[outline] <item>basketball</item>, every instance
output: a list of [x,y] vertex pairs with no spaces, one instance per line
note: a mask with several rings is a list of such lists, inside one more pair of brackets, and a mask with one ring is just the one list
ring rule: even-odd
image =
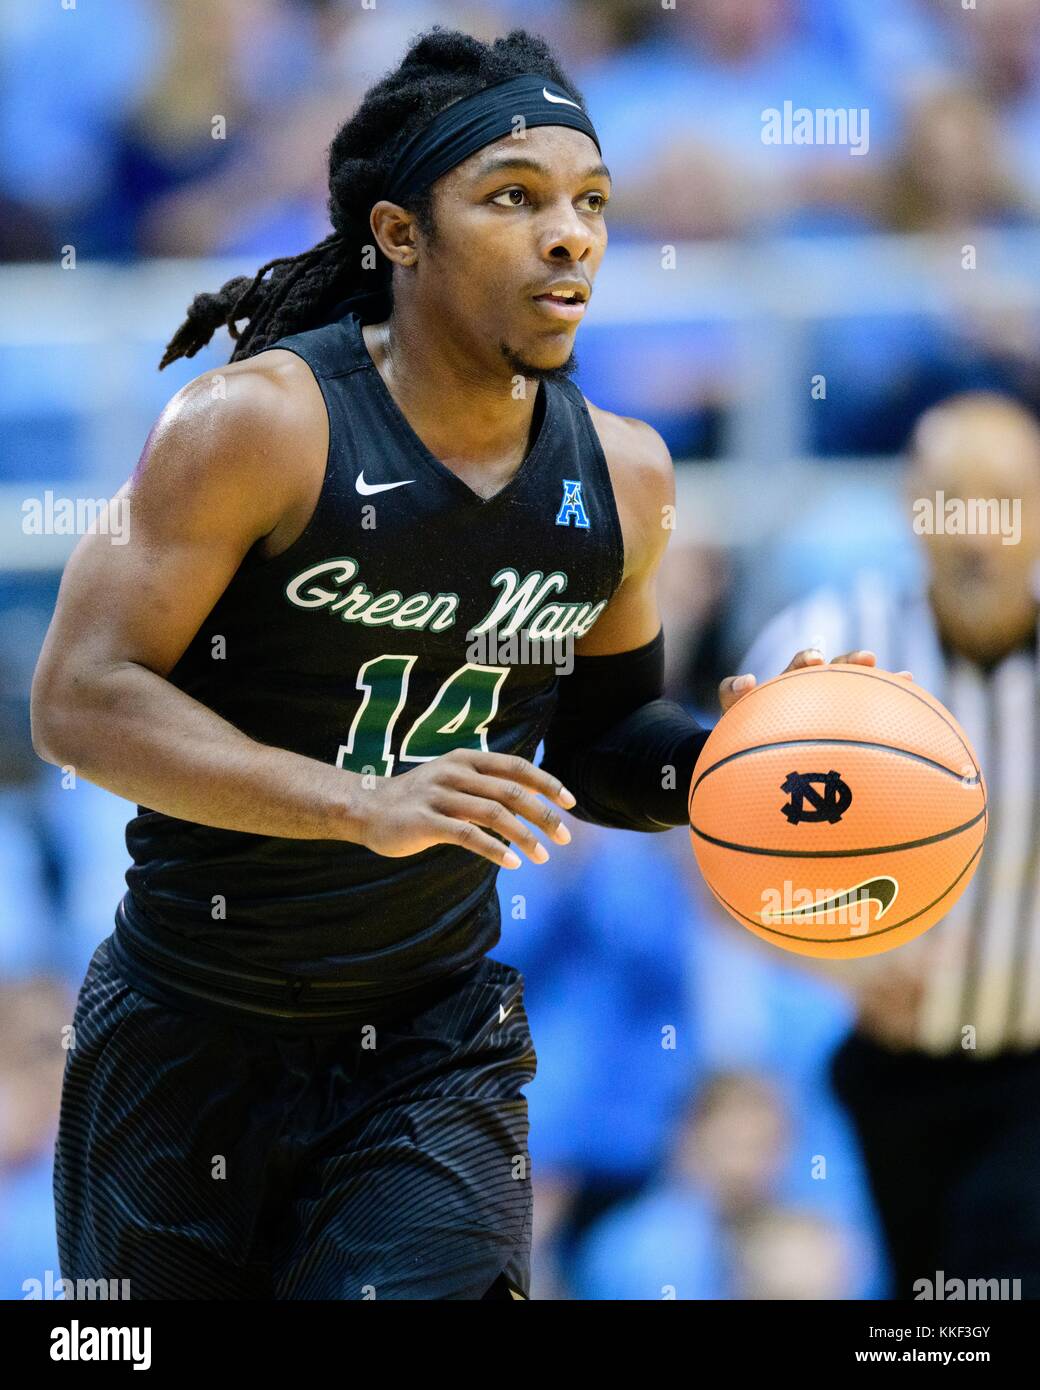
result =
[[723,716],[705,744],[690,790],[690,833],[696,859],[709,888],[726,911],[760,937],[790,952],[825,958],[856,958],[888,951],[923,933],[946,915],[968,885],[980,861],[987,828],[986,784],[964,730],[938,700],[906,679],[862,666],[832,664],[785,673],[753,689]]

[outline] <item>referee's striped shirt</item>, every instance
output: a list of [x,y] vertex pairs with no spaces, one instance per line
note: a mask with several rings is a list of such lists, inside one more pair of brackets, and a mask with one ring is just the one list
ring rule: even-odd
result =
[[963,1048],[966,1028],[973,1028],[976,1053],[985,1055],[1040,1046],[1040,669],[1037,634],[988,669],[942,647],[925,590],[896,589],[883,575],[869,570],[857,576],[850,591],[822,588],[778,614],[757,639],[740,669],[754,672],[760,681],[780,673],[797,650],[819,645],[826,659],[860,648],[875,651],[880,669],[911,671],[916,682],[936,695],[962,724],[974,746],[989,789],[989,832],[980,865],[967,889],[946,918],[912,942],[871,960],[871,969],[912,968],[923,988],[915,1026],[917,1048],[937,1055]]

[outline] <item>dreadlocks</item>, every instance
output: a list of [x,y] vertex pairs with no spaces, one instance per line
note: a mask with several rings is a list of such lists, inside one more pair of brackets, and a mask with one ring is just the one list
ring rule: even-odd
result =
[[[394,156],[408,138],[452,102],[502,80],[531,73],[544,74],[580,103],[581,95],[563,74],[545,41],[519,28],[488,45],[469,35],[436,27],[417,38],[397,68],[368,91],[354,115],[339,129],[329,148],[329,215],[334,231],[300,256],[276,258],[260,268],[254,276],[229,279],[217,293],[197,294],[160,360],[160,370],[181,357],[193,357],[223,324],[236,343],[231,362],[258,354],[283,337],[330,322],[331,310],[344,298],[364,290],[390,289],[390,263],[377,250],[375,266],[367,269],[365,249],[372,246],[369,216]],[[427,190],[408,202],[424,235],[432,236],[431,192]]]

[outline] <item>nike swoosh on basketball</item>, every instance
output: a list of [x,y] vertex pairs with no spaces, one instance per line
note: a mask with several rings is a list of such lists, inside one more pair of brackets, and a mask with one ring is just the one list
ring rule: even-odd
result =
[[413,483],[416,480],[404,480],[379,484],[372,484],[365,482],[363,470],[357,476],[355,480],[355,486],[358,493],[362,495],[371,495]]
[[546,100],[553,103],[573,105],[576,109],[581,109],[578,103],[564,97],[553,94],[543,86],[543,95]]
[[774,913],[762,913],[763,922],[778,921],[797,921],[823,913],[833,913],[849,907],[856,902],[877,901],[879,908],[875,921],[880,920],[890,908],[898,892],[898,881],[886,875],[873,877],[839,893],[820,899],[801,907],[785,909]]

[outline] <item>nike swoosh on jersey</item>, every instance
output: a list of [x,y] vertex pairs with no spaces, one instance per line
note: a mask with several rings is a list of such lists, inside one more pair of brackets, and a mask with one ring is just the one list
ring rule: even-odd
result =
[[355,482],[356,491],[362,495],[368,496],[412,483],[416,480],[404,480],[379,484],[372,484],[365,482],[363,471],[357,475]]
[[564,97],[553,94],[543,86],[543,95],[546,100],[553,103],[564,104],[570,105],[580,110],[581,108],[578,103]]

